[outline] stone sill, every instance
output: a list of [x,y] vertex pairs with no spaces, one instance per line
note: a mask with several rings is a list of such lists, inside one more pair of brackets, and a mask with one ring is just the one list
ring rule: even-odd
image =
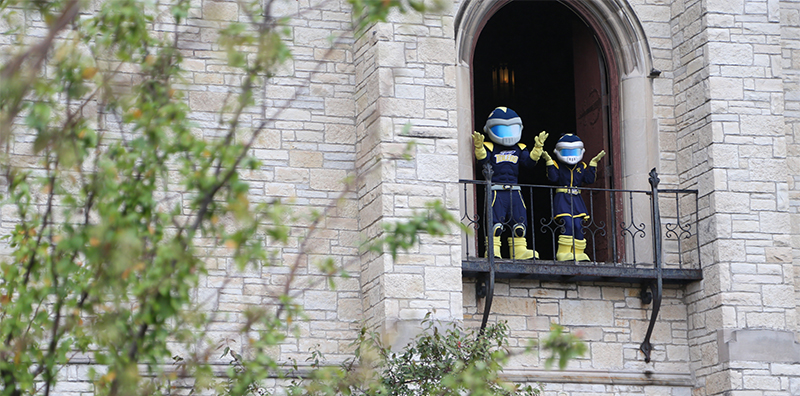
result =
[[695,387],[695,381],[690,373],[656,373],[648,371],[641,372],[591,370],[565,370],[561,371],[555,370],[529,369],[525,370],[503,370],[503,379],[518,383],[532,382],[555,383],[591,384],[606,385],[660,386],[687,387]]

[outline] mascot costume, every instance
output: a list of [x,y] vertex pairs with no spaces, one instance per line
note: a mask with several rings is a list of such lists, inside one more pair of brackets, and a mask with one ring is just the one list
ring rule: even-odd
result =
[[597,163],[606,155],[604,150],[590,160],[589,165],[581,161],[585,151],[583,143],[579,137],[573,134],[565,134],[557,142],[554,152],[559,162],[555,162],[545,150],[541,156],[545,159],[548,179],[561,187],[556,189],[554,201],[554,208],[555,217],[564,219],[564,232],[559,236],[556,260],[561,261],[591,261],[585,253],[586,241],[583,236],[582,221],[589,217],[583,200],[577,187],[593,183],[596,178]]
[[500,258],[501,236],[505,223],[512,224],[512,236],[508,240],[511,258],[521,260],[530,259],[539,254],[527,248],[526,237],[527,217],[520,187],[512,184],[518,184],[520,167],[530,170],[535,166],[542,153],[542,148],[548,134],[542,131],[535,139],[535,147],[529,152],[524,144],[519,143],[523,126],[521,119],[514,110],[504,107],[496,107],[488,117],[484,130],[492,142],[486,142],[483,135],[477,131],[473,133],[474,150],[478,165],[481,169],[486,163],[490,163],[493,171],[492,180],[492,212],[494,224],[492,232],[493,238],[494,256]]

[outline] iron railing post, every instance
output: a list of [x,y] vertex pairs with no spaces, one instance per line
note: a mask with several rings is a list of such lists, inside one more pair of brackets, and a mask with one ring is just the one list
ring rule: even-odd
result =
[[485,181],[485,209],[486,239],[486,253],[489,270],[488,279],[485,280],[486,292],[484,303],[484,311],[479,334],[482,334],[487,324],[490,310],[492,305],[495,279],[494,244],[492,239],[494,236],[492,206],[492,182],[493,170],[490,163],[484,165],[483,173]]
[[650,340],[660,308],[662,298],[663,278],[661,261],[662,249],[660,215],[658,201],[658,185],[660,180],[654,167],[650,173],[649,181],[651,185],[651,211],[653,227],[653,231],[652,235],[653,241],[653,246],[654,262],[656,273],[656,282],[650,285],[652,293],[652,311],[649,325],[643,341],[640,347],[645,356],[645,362],[650,362],[653,348]]

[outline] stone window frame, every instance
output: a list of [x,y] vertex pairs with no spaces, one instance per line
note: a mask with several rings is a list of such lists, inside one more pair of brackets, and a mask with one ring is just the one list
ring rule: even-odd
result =
[[[658,76],[658,71],[653,68],[652,53],[642,26],[629,4],[621,0],[560,0],[559,2],[573,11],[592,28],[606,57],[610,83],[616,87],[611,95],[611,118],[609,122],[619,146],[619,157],[612,160],[620,161],[620,188],[632,190],[649,190],[648,172],[659,165],[658,127],[654,114],[654,105],[652,79]],[[458,108],[457,123],[459,142],[459,179],[472,179],[475,174],[471,138],[464,138],[472,135],[473,105],[472,60],[479,35],[489,19],[502,7],[514,0],[487,2],[476,0],[465,0],[460,6],[454,23],[457,61],[456,72],[457,104]],[[467,207],[474,207],[474,197],[460,197]],[[464,243],[472,243],[468,237],[464,236]]]

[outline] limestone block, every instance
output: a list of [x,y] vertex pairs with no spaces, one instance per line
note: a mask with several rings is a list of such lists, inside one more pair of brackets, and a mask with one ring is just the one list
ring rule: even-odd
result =
[[331,44],[330,39],[332,32],[326,29],[299,27],[294,27],[293,30],[294,34],[294,38],[293,42],[297,45],[302,46],[308,46],[322,48],[330,48]]
[[222,109],[226,99],[229,96],[225,93],[197,91],[191,91],[189,94],[189,106],[194,111],[204,111],[217,112]]
[[213,20],[234,21],[238,20],[238,4],[235,2],[226,2],[204,1],[203,6],[203,18],[207,20]]
[[289,152],[289,166],[299,168],[318,168],[323,166],[323,153],[315,151],[294,150]]
[[770,79],[755,79],[755,89],[760,92],[784,92],[784,86],[783,79],[777,78],[772,78]]
[[395,96],[399,98],[412,99],[425,99],[425,89],[423,86],[408,84],[397,84],[394,86],[395,92]]
[[383,276],[383,283],[385,295],[388,298],[401,298],[422,299],[424,296],[424,280],[423,276],[418,275],[395,273],[390,273]]
[[714,77],[709,77],[709,95],[716,99],[741,100],[744,98],[744,89],[742,80],[738,78]]
[[439,290],[450,291],[458,291],[462,289],[461,280],[461,267],[429,267],[424,269],[425,289],[427,291]]
[[743,65],[745,66],[753,64],[753,59],[754,51],[752,45],[748,44],[742,44],[726,42],[708,42],[708,61],[712,64]]
[[309,170],[301,168],[279,167],[275,169],[275,181],[280,182],[303,183],[309,183]]
[[786,328],[786,316],[784,312],[749,312],[745,314],[747,328],[762,328],[781,329]]
[[442,63],[450,65],[455,63],[456,57],[455,44],[455,40],[430,37],[420,37],[418,44],[418,61],[425,63]]
[[208,85],[213,84],[218,85],[224,83],[224,75],[217,73],[194,73],[194,83],[200,85]]
[[325,98],[325,115],[329,116],[342,117],[354,117],[355,113],[354,103],[351,99],[329,98]]
[[[759,212],[759,220],[762,225],[762,232],[775,233],[775,234],[782,233],[783,230],[787,230],[791,229],[790,218],[786,213],[776,212]],[[784,262],[786,260],[780,260],[780,262]]]
[[614,321],[614,314],[613,303],[608,301],[592,301],[570,300],[561,301],[560,323],[567,325],[586,325],[609,326],[613,325]]
[[337,319],[341,321],[352,322],[356,322],[360,321],[363,317],[362,308],[362,303],[360,299],[339,299],[337,307]]
[[800,378],[790,378],[789,381],[789,394],[796,395],[800,394]]
[[[282,110],[279,114],[273,116],[277,120],[283,120],[295,122],[300,121],[311,121],[311,113],[309,110],[298,108],[287,108]],[[273,117],[272,115],[268,115],[269,117]]]
[[783,135],[785,125],[783,117],[770,115],[764,115],[742,114],[740,117],[742,134],[760,136],[774,136]]
[[750,213],[750,195],[747,193],[740,193],[721,191],[717,191],[713,193],[712,197],[714,201],[713,204],[716,210],[723,213]]
[[534,316],[536,313],[536,300],[529,298],[520,298],[500,296],[495,296],[492,303],[491,313],[496,314]]
[[690,361],[689,352],[689,346],[685,345],[666,345],[667,357],[668,361]]
[[455,88],[433,87],[425,87],[425,102],[426,108],[443,109],[455,109],[456,105],[456,92]]
[[609,343],[593,342],[590,347],[591,351],[591,355],[592,367],[596,369],[621,369],[623,366],[623,348],[622,344],[616,343]]
[[347,173],[345,170],[331,169],[316,169],[311,172],[310,187],[315,190],[332,191],[341,191],[344,187],[344,183]]
[[458,180],[458,161],[457,157],[449,155],[429,155],[419,155],[417,159],[418,166],[417,173],[419,180],[445,181],[454,181]]
[[405,43],[401,42],[380,41],[376,44],[377,50],[377,61],[379,67],[406,67],[405,50]]
[[312,351],[317,350],[327,355],[337,353],[339,350],[338,341],[321,338],[306,338],[304,337],[299,339],[298,343],[298,347],[299,351],[309,353]]
[[398,99],[400,98],[381,97],[383,98],[378,99],[378,104],[382,115],[386,116],[409,117],[421,117],[424,112],[424,101],[422,100]]
[[327,123],[325,125],[325,131],[324,138],[326,143],[332,143],[351,144],[355,143],[356,134],[354,125],[345,124]]
[[[763,250],[766,257],[766,261],[770,263],[791,263],[793,259],[792,260],[792,255],[793,249],[790,247],[768,247]],[[777,228],[770,227],[773,231]]]
[[659,319],[666,320],[681,321],[686,320],[687,316],[687,312],[685,304],[664,304],[661,308],[659,315]]

